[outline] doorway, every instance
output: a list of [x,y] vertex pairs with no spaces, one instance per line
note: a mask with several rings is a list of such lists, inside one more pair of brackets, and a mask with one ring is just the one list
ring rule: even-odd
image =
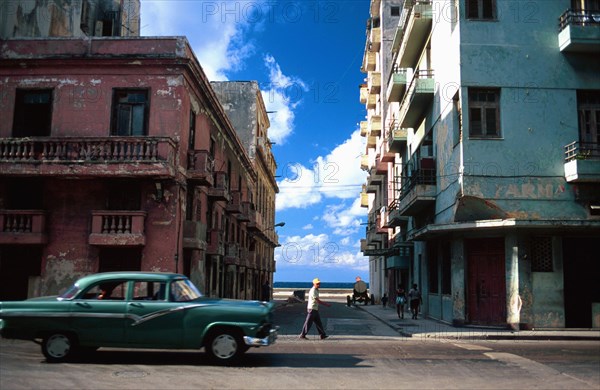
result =
[[600,262],[598,256],[598,248],[597,239],[589,238],[564,238],[563,244],[564,284],[565,322],[567,328],[592,328],[592,302],[600,303],[600,289],[597,284],[600,279]]
[[467,240],[466,244],[467,252],[467,308],[469,322],[476,324],[495,325],[506,325],[506,288],[504,238],[487,238],[480,239]]

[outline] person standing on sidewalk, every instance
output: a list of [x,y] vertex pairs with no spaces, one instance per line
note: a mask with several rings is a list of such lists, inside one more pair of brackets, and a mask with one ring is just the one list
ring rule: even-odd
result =
[[402,284],[399,284],[397,289],[396,290],[396,306],[398,317],[399,318],[404,319],[404,307],[406,303],[406,293],[404,288]]
[[413,284],[411,289],[409,290],[408,297],[412,314],[412,319],[417,319],[417,316],[419,312],[419,308],[422,303],[422,298],[421,293],[418,288],[417,284]]
[[307,315],[299,338],[304,340],[314,322],[321,339],[324,339],[328,337],[323,327],[319,312],[319,303],[330,308],[331,305],[320,300],[319,295],[320,280],[316,277],[313,281],[313,286],[310,290],[308,298],[307,307]]

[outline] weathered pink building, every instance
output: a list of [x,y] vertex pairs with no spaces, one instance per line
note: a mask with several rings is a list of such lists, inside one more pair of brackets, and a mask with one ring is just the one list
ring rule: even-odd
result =
[[83,274],[115,270],[175,271],[187,274],[206,294],[238,298],[258,298],[260,280],[272,280],[272,261],[257,261],[253,250],[255,237],[265,227],[274,225],[274,212],[256,214],[255,189],[257,173],[185,37],[155,38],[57,38],[4,40],[0,50],[0,301],[57,293]]

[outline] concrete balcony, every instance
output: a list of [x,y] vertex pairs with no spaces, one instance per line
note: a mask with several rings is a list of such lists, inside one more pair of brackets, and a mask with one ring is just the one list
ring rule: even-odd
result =
[[185,220],[183,227],[183,247],[187,249],[196,249],[205,250],[207,246],[206,238],[207,232],[207,225],[199,221]]
[[129,178],[133,177],[156,178],[175,178],[177,170],[175,162],[176,143],[169,137],[30,137],[26,138],[0,138],[0,172],[8,176],[84,177],[92,177]]
[[225,248],[223,238],[223,231],[219,229],[210,229],[208,232],[207,241],[206,254],[209,255],[224,256],[225,252]]
[[391,228],[400,227],[404,229],[406,228],[408,223],[409,217],[400,215],[398,208],[398,200],[393,200],[390,204],[387,209],[387,216],[388,226]]
[[247,224],[247,226],[248,230],[252,231],[255,233],[261,233],[263,229],[262,218],[262,214],[255,209],[251,209],[250,211],[249,209],[249,220]]
[[362,104],[366,104],[369,95],[368,91],[368,87],[366,84],[362,84],[360,87],[359,94],[360,92],[360,103]]
[[374,27],[376,28],[371,28],[369,36],[370,51],[377,52],[380,50],[381,46],[382,36],[382,32],[381,27]]
[[242,201],[241,204],[241,211],[240,213],[236,215],[238,221],[243,222],[247,222],[251,221],[249,216],[250,212],[254,207],[253,203],[249,201]]
[[435,168],[424,168],[413,171],[409,177],[402,182],[402,190],[398,206],[400,216],[415,216],[419,214],[426,208],[435,204],[437,194],[436,179],[436,172]]
[[415,73],[407,92],[403,100],[400,105],[400,126],[406,128],[416,128],[422,121],[424,114],[434,99],[435,85],[434,74],[433,70],[420,70]]
[[382,124],[382,122],[381,115],[372,115],[369,117],[368,126],[368,135],[371,136],[377,137],[381,136]]
[[226,172],[214,172],[214,186],[208,189],[208,196],[214,200],[219,201],[224,201],[229,202],[231,196],[229,192],[229,185],[227,176]]
[[388,84],[387,91],[386,95],[388,102],[398,102],[402,101],[408,82],[408,81],[412,76],[412,68],[398,68],[392,73]]
[[145,211],[131,211],[127,210],[121,211],[103,210],[92,211],[92,220],[91,231],[88,241],[90,245],[105,246],[144,246],[146,237],[144,228],[146,215]]
[[376,168],[373,168],[367,178],[367,186],[378,186],[382,183],[383,179],[382,175],[377,173]]
[[376,156],[376,164],[375,171],[377,175],[383,175],[387,173],[388,171],[388,166],[389,166],[388,162],[382,160],[381,155]]
[[230,195],[230,200],[226,207],[226,211],[230,214],[238,214],[242,213],[242,193],[239,191],[232,191]]
[[365,51],[363,59],[362,71],[364,72],[373,71],[376,69],[377,57],[377,53],[372,51],[366,50]]
[[369,94],[379,94],[381,91],[381,72],[369,72],[368,79],[368,84],[367,82]]
[[375,109],[377,105],[378,97],[378,95],[375,95],[369,94],[366,101],[366,108],[369,109]]
[[369,204],[369,199],[368,194],[366,190],[366,187],[364,187],[363,190],[360,195],[360,207],[367,208],[368,208]]
[[380,157],[381,161],[387,163],[396,161],[395,160],[395,152],[390,151],[389,149],[388,142],[383,142],[381,145],[380,153]]
[[240,247],[238,243],[232,242],[227,243],[224,257],[224,264],[229,265],[240,265],[241,257]]
[[360,124],[360,135],[364,137],[366,137],[368,134],[368,121],[361,121]]
[[399,127],[399,124],[395,121],[390,127],[388,134],[388,147],[390,152],[399,153],[403,147],[406,147],[408,133],[408,129]]
[[561,15],[560,19],[558,40],[560,52],[600,53],[600,10],[573,10],[571,9],[566,11]]
[[375,148],[376,146],[377,141],[377,137],[372,135],[368,135],[367,140],[366,148]]
[[566,181],[570,183],[583,183],[587,182],[596,183],[600,183],[600,144],[596,143],[590,143],[574,142],[565,146],[565,160],[564,169]]
[[373,16],[379,16],[380,14],[380,12],[381,0],[371,0],[370,5],[370,14]]
[[47,244],[46,223],[46,216],[44,211],[40,210],[0,210],[0,244],[32,245],[39,244]]
[[205,150],[195,150],[188,152],[188,174],[189,180],[197,184],[208,186],[212,186],[214,183],[213,173],[214,161],[209,152]]
[[432,0],[418,0],[414,1],[406,1],[404,11],[401,17],[401,22],[396,32],[392,45],[392,52],[398,51],[398,63],[401,68],[412,67],[416,65],[431,31],[433,18]]
[[367,171],[369,168],[369,156],[367,155],[362,155],[361,158],[361,163],[360,167],[363,171]]

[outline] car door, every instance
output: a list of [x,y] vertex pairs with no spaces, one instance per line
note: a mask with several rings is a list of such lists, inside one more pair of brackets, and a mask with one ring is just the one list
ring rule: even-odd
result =
[[72,301],[71,306],[71,324],[78,336],[80,344],[87,346],[120,346],[126,344],[125,334],[126,304],[125,299],[128,287],[128,281],[122,280],[102,282],[93,285]]
[[152,348],[181,348],[183,335],[183,319],[186,311],[182,309],[187,303],[175,302],[169,302],[167,291],[167,283],[163,281],[135,281],[131,298],[127,303],[127,324],[125,328],[126,338],[132,346]]

